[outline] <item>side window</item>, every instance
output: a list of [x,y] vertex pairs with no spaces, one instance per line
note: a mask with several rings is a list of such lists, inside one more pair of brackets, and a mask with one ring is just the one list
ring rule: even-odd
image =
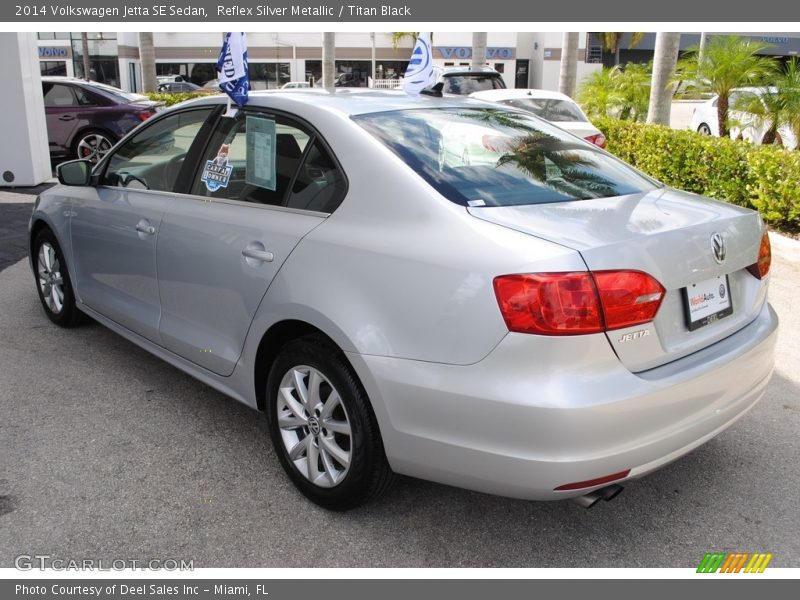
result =
[[[221,119],[220,129],[213,138],[201,163],[192,186],[192,193],[201,196],[273,205],[282,205],[311,137],[300,125],[282,117],[276,117],[241,110],[235,119]],[[248,126],[252,131],[248,137]]]
[[77,87],[73,88],[77,99],[78,104],[82,106],[89,106],[102,104],[96,93],[91,92]]
[[156,121],[123,144],[111,157],[106,170],[101,181],[102,185],[172,192],[186,156],[200,129],[212,111],[212,107],[179,112]]
[[74,95],[69,86],[45,82],[43,86],[44,105],[47,107],[67,107],[76,105],[76,100]]
[[346,191],[346,180],[318,139],[310,149],[300,169],[287,202],[287,206],[292,208],[331,213],[337,208],[344,198]]

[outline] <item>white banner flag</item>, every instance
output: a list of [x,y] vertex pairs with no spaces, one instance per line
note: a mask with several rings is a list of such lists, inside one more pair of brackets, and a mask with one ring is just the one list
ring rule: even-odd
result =
[[403,86],[404,91],[410,95],[417,95],[425,88],[435,83],[431,45],[431,32],[421,32],[418,37],[408,66],[405,75]]

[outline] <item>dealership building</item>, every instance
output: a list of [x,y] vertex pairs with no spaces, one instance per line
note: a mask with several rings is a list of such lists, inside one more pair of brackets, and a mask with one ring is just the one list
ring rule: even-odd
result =
[[[273,89],[289,81],[320,80],[322,67],[322,33],[281,33],[247,32],[251,84],[254,89]],[[487,36],[486,64],[501,73],[508,87],[530,87],[556,89],[558,85],[562,33],[490,32]],[[336,73],[351,73],[362,86],[368,86],[370,78],[389,79],[403,77],[413,43],[410,37],[401,38],[394,47],[392,33],[336,33]],[[215,66],[221,43],[221,33],[155,32],[154,39],[157,75],[178,75],[200,86],[215,78]],[[140,91],[142,87],[138,35],[130,32],[110,33],[88,33],[91,78],[131,91]],[[38,49],[41,74],[83,76],[80,33],[38,33]],[[472,51],[472,33],[435,33],[433,37],[434,62],[440,66],[470,66]],[[591,44],[593,36],[585,32],[580,35],[578,78],[602,66],[600,47]]]

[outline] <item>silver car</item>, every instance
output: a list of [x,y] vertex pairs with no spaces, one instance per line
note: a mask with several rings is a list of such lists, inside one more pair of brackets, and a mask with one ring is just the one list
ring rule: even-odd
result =
[[641,477],[686,454],[726,429],[760,399],[772,373],[777,317],[767,301],[770,242],[757,212],[667,188],[600,150],[525,112],[467,99],[406,96],[397,92],[312,90],[252,94],[250,103],[231,117],[221,96],[194,100],[159,114],[128,135],[95,167],[80,160],[59,166],[60,184],[38,197],[30,224],[30,257],[38,292],[47,317],[60,326],[76,326],[86,315],[214,388],[266,414],[276,454],[292,481],[311,500],[330,509],[347,510],[382,492],[397,473],[494,494],[537,500],[575,498],[585,505],[617,495],[624,481]]

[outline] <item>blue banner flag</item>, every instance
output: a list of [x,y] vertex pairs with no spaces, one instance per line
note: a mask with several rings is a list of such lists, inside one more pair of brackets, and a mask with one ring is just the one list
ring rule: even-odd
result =
[[242,32],[227,32],[217,63],[217,68],[219,87],[226,94],[240,107],[245,105],[248,101],[249,85],[248,62],[247,51],[246,34]]
[[425,88],[435,83],[435,79],[433,71],[433,65],[431,45],[431,36],[430,32],[422,32],[417,38],[405,75],[403,86],[404,91],[410,95],[417,95]]

